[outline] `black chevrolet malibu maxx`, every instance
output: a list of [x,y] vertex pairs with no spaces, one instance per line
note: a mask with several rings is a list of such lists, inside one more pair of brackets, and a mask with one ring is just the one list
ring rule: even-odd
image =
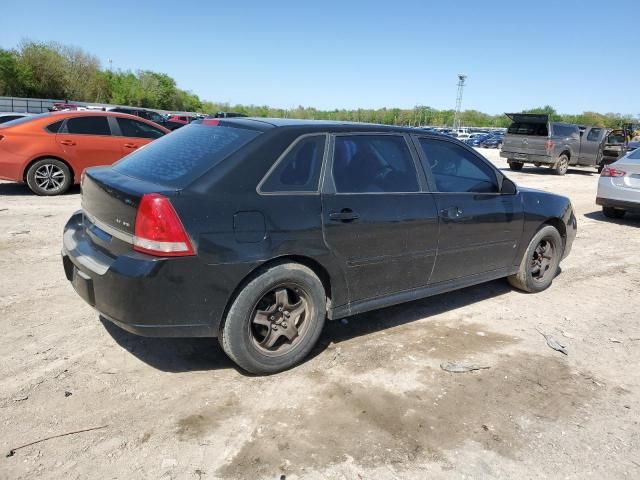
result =
[[66,275],[79,295],[104,317],[128,331],[145,336],[217,336],[224,350],[241,368],[254,373],[278,372],[300,362],[316,344],[326,318],[335,319],[507,276],[512,285],[529,293],[547,289],[557,272],[560,260],[569,253],[578,228],[571,204],[566,197],[518,187],[487,160],[457,140],[408,128],[331,122],[236,118],[199,120],[147,146],[110,167],[89,168],[82,181],[82,210],[73,215],[64,229],[63,261]]

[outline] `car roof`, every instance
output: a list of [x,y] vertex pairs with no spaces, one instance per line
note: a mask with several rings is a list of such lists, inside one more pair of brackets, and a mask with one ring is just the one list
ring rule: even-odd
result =
[[240,117],[232,117],[218,119],[221,125],[230,126],[236,126],[240,127],[244,126],[261,130],[268,130],[274,128],[304,130],[312,132],[318,131],[333,132],[384,132],[434,134],[418,127],[395,126],[379,124],[328,120],[315,120],[280,118]]

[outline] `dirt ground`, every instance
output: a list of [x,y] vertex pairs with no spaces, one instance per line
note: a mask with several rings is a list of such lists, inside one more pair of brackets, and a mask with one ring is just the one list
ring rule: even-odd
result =
[[[607,221],[595,204],[597,174],[591,170],[572,170],[563,178],[540,168],[527,167],[521,172],[508,174],[519,184],[569,195],[577,212],[579,231],[573,250],[550,289],[538,295],[523,294],[498,281],[328,324],[310,360],[289,372],[268,377],[249,377],[234,368],[214,339],[144,339],[100,322],[96,313],[77,296],[64,277],[60,256],[62,226],[80,203],[78,190],[57,199],[32,196],[23,185],[0,183],[0,478],[110,479],[292,479],[640,478],[640,269],[640,216]],[[451,374],[440,369],[442,361],[469,360],[492,368],[471,373]],[[6,454],[12,448],[49,436],[99,426],[106,428],[57,438]],[[568,357],[550,349],[536,327],[567,345]],[[482,152],[504,169],[496,151]]]

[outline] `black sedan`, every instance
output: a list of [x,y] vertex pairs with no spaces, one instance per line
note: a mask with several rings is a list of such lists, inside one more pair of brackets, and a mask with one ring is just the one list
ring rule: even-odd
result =
[[112,166],[88,169],[82,181],[82,209],[72,216],[64,229],[63,262],[66,275],[79,295],[108,320],[133,333],[151,336],[217,336],[224,350],[241,368],[254,373],[270,373],[289,368],[305,358],[320,336],[325,320],[339,318],[504,277],[517,289],[537,293],[550,285],[575,238],[577,225],[571,203],[566,197],[519,187],[471,148],[454,139],[409,128],[330,122],[236,118],[199,120],[152,143]]

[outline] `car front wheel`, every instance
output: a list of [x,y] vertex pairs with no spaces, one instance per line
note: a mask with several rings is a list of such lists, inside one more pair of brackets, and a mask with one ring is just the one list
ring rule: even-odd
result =
[[226,354],[241,368],[253,374],[267,374],[279,372],[295,366],[307,356],[319,338],[326,316],[326,293],[321,282],[311,269],[298,263],[280,263],[269,267],[246,283],[231,305],[220,332],[219,341]]
[[542,291],[549,287],[557,274],[559,264],[563,254],[564,247],[561,235],[555,227],[546,225],[537,232],[532,239],[523,257],[517,273],[509,277],[508,280],[511,285],[526,292],[533,293]]
[[66,192],[70,187],[73,181],[71,172],[68,166],[63,162],[59,160],[51,158],[38,160],[29,167],[26,176],[27,185],[35,194],[43,196],[50,196],[59,195]]

